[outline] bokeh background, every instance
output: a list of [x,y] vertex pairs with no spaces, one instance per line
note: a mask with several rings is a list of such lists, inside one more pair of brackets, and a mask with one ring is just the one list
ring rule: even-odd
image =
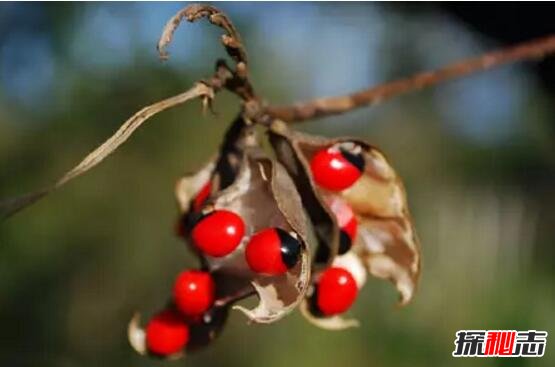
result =
[[[273,326],[246,326],[244,316],[233,313],[223,334],[212,346],[176,363],[140,358],[127,344],[126,325],[135,309],[151,315],[166,302],[176,273],[194,262],[172,230],[176,217],[172,186],[179,174],[197,168],[215,152],[226,126],[239,108],[235,98],[223,92],[216,101],[217,116],[202,117],[198,102],[166,112],[139,130],[126,145],[98,168],[0,226],[0,366],[156,366],[165,365],[214,366],[495,366],[554,366],[555,316],[555,175],[554,62],[546,62],[508,66],[398,98],[383,105],[299,125],[300,130],[328,136],[355,134],[383,148],[405,180],[423,251],[423,277],[415,302],[403,309],[395,309],[396,293],[387,282],[369,281],[351,313],[363,322],[359,329],[336,333],[315,329],[296,313]],[[159,62],[154,46],[166,21],[183,3],[2,3],[0,7],[0,197],[17,195],[50,183],[111,134],[128,117],[143,106],[187,89],[193,81],[211,74],[216,58],[225,55],[217,40],[220,32],[204,22],[179,28],[167,63]],[[438,66],[491,49],[555,31],[553,6],[525,5],[372,4],[262,3],[220,3],[239,27],[249,51],[255,88],[271,102],[285,103],[317,96],[341,94]],[[551,332],[544,359],[452,359],[454,333],[460,329],[536,329]]]

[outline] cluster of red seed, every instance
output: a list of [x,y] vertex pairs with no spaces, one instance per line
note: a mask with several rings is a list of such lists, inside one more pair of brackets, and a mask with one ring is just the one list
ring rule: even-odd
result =
[[[165,311],[152,318],[146,328],[147,347],[151,353],[164,356],[176,353],[185,347],[189,339],[189,328],[187,323],[198,321],[214,304],[216,284],[209,272],[197,270],[186,270],[177,277],[173,291],[173,302],[177,311]],[[190,230],[193,245],[206,256],[223,257],[232,253],[242,242],[246,232],[246,226],[242,218],[236,213],[226,210],[214,210],[205,214],[200,213],[201,208],[210,195],[210,183],[207,183],[193,200],[192,208],[197,216],[192,223],[180,223],[179,229],[180,235]],[[280,228],[266,228],[252,235],[245,247],[245,259],[252,271],[264,275],[272,276],[284,274],[298,263],[301,252],[301,245],[295,233],[286,231]]]
[[[252,235],[245,248],[245,259],[252,271],[264,275],[282,275],[298,263],[301,252],[301,246],[296,234],[280,228],[271,228],[264,229]],[[235,213],[227,210],[214,210],[198,219],[191,232],[193,243],[203,254],[214,257],[223,257],[233,252],[242,242],[247,228],[242,218]]]
[[[164,356],[176,353],[183,349],[189,340],[189,323],[198,321],[214,304],[216,285],[209,272],[198,270],[185,270],[177,276],[173,291],[173,301],[176,311],[166,310],[152,318],[146,328],[147,347],[151,353]],[[207,213],[201,213],[202,207],[211,194],[210,182],[203,186],[192,202],[193,219],[182,225],[181,233],[189,232],[194,246],[205,256],[216,257],[224,257],[235,251],[243,241],[247,230],[244,220],[237,214],[228,210],[213,210]],[[296,233],[272,227],[258,231],[251,236],[245,247],[245,260],[253,272],[263,275],[275,276],[284,274],[298,263],[301,252],[301,245]],[[311,169],[314,180],[321,188],[334,192],[345,190],[354,184],[360,177],[364,168],[364,162],[361,156],[338,147],[332,147],[318,152],[311,161]],[[339,267],[328,267],[319,277],[312,300],[314,311],[324,316],[330,316],[345,312],[355,301],[358,291],[357,284],[352,274],[347,270]],[[357,232],[357,220],[351,208],[339,198],[333,196],[327,203],[337,219],[341,232],[339,253],[343,254],[349,250]]]
[[199,321],[200,317],[213,306],[215,295],[215,284],[210,273],[198,270],[186,270],[179,274],[175,282],[173,290],[173,302],[175,306],[175,310],[166,310],[153,317],[149,322],[146,328],[146,342],[148,350],[152,353],[163,356],[174,354],[182,350],[187,344],[189,340],[189,324]]
[[[333,146],[326,149],[321,150],[314,155],[310,163],[311,173],[316,184],[321,188],[336,193],[347,189],[356,183],[364,171],[364,158],[359,154],[353,153],[339,146]],[[358,287],[354,277],[347,269],[332,266],[324,270],[318,280],[311,300],[312,312],[324,316],[336,315],[346,311],[353,305],[358,293]],[[326,197],[326,203],[335,216],[340,229],[339,255],[348,252],[356,236],[358,223],[351,207],[339,197],[332,195]]]

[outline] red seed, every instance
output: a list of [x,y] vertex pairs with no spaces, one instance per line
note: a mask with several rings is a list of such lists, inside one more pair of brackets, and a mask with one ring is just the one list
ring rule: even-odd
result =
[[255,272],[267,275],[279,275],[284,274],[297,263],[300,257],[301,246],[299,241],[285,230],[278,228],[268,228],[254,234],[247,245],[245,251],[246,260],[250,268]]
[[351,220],[344,226],[340,230],[344,231],[350,238],[353,242],[356,237],[358,227],[357,218],[353,216]]
[[316,302],[319,311],[326,316],[336,315],[344,312],[350,308],[356,299],[358,292],[357,284],[351,273],[344,269],[339,267],[330,267],[324,271],[319,280],[317,286],[316,296],[317,298]]
[[336,196],[327,196],[326,199],[326,203],[331,211],[333,212],[339,225],[340,229],[346,232],[353,241],[356,236],[357,230],[357,220],[352,209],[345,201],[340,198]]
[[189,328],[181,316],[169,309],[158,314],[150,320],[146,328],[146,341],[148,350],[152,353],[163,356],[174,354],[182,350],[187,344],[189,340]]
[[[361,158],[352,154],[337,148],[333,147],[321,150],[314,155],[311,161],[310,166],[314,181],[320,186],[331,191],[341,191],[346,189],[353,185],[362,175],[363,162]],[[357,162],[356,166],[353,161]]]
[[221,257],[229,254],[240,244],[245,232],[245,225],[241,217],[231,211],[223,210],[216,210],[201,218],[192,229],[192,238],[196,247],[206,254],[215,257]]
[[180,273],[175,282],[173,292],[175,304],[178,310],[189,316],[193,316],[200,315],[207,311],[213,305],[215,294],[215,284],[210,273],[204,271],[192,270],[188,270]]
[[347,252],[351,249],[353,241],[355,240],[357,232],[358,222],[351,207],[342,199],[334,195],[326,196],[326,204],[333,213],[340,228],[340,245],[338,254],[343,254]]

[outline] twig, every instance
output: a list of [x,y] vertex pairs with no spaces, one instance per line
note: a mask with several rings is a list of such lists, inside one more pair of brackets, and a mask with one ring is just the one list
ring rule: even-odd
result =
[[218,9],[212,6],[203,4],[192,4],[179,11],[169,20],[164,28],[158,43],[157,47],[160,57],[165,60],[169,57],[166,48],[172,41],[174,33],[185,17],[190,23],[206,17],[210,23],[224,29],[226,33],[221,37],[221,41],[230,57],[236,62],[235,69],[231,70],[222,59],[217,62],[217,68],[227,68],[233,77],[229,78],[225,86],[229,91],[236,94],[245,102],[249,102],[257,100],[251,83],[248,76],[248,72],[247,54],[239,33],[227,15]]
[[268,106],[266,112],[271,116],[289,122],[295,122],[338,114],[347,112],[357,108],[374,105],[398,95],[417,90],[445,81],[492,68],[496,66],[512,62],[534,59],[538,59],[548,54],[555,52],[555,34],[546,37],[516,45],[512,47],[491,52],[474,58],[463,60],[434,71],[420,73],[408,78],[395,81],[357,92],[349,95],[317,99],[286,106]]
[[[21,196],[0,201],[0,221],[5,219],[36,202],[94,167],[112,153],[132,135],[134,131],[153,115],[198,97],[202,97],[204,110],[211,109],[211,103],[216,92],[225,88],[238,95],[247,106],[254,104],[259,107],[258,100],[255,96],[247,74],[246,53],[238,33],[232,23],[225,14],[214,7],[200,4],[193,4],[180,11],[166,24],[158,45],[158,50],[162,58],[168,58],[165,48],[172,40],[173,34],[183,18],[193,22],[206,16],[212,24],[224,29],[227,33],[222,36],[222,41],[228,53],[236,62],[236,71],[231,70],[222,60],[217,62],[215,74],[207,81],[196,83],[190,90],[175,96],[153,104],[142,109],[126,121],[122,125],[113,135],[95,150],[84,158],[77,166],[67,172],[51,186]],[[251,114],[258,112],[261,108],[255,108]]]
[[238,32],[233,24],[225,14],[213,6],[201,4],[192,4],[181,10],[170,19],[165,26],[157,47],[161,58],[168,59],[168,54],[165,50],[166,46],[171,43],[175,31],[185,17],[190,22],[194,22],[202,18],[207,18],[213,24],[225,30],[226,34],[222,35],[222,42],[228,53],[237,63],[247,63],[247,55]]
[[185,92],[145,107],[135,114],[122,124],[120,128],[107,140],[92,152],[85,157],[80,163],[66,173],[52,185],[46,188],[22,196],[1,201],[0,204],[0,220],[6,219],[20,210],[30,205],[96,166],[112,153],[132,135],[135,130],[151,117],[169,108],[177,106],[195,98],[201,97],[210,100],[214,97],[214,89],[206,84],[202,83],[196,83],[192,88]]

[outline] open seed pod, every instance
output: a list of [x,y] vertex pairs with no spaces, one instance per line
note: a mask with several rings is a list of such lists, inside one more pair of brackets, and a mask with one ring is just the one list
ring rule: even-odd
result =
[[271,127],[269,134],[269,140],[275,151],[277,158],[286,168],[294,182],[301,196],[303,204],[310,218],[313,228],[314,233],[318,242],[315,252],[313,261],[314,269],[318,269],[330,265],[334,258],[338,254],[339,240],[339,228],[332,212],[325,203],[321,192],[315,186],[312,180],[309,167],[295,139],[289,135],[291,133],[283,123],[276,121]]
[[[259,305],[251,310],[238,306],[233,307],[241,311],[251,320],[258,323],[270,323],[276,321],[294,309],[303,298],[310,280],[310,260],[307,242],[306,220],[299,195],[293,183],[282,165],[253,151],[248,151],[235,182],[209,200],[204,212],[215,210],[227,210],[238,214],[246,224],[246,232],[241,244],[229,255],[217,258],[205,256],[205,262],[217,281],[218,298],[231,297],[245,287],[251,287],[259,296]],[[255,233],[266,228],[279,228],[292,234],[300,244],[300,256],[294,265],[283,275],[271,276],[258,274],[251,270],[245,258],[245,248],[250,238]]]
[[[218,154],[207,162],[200,170],[194,173],[185,175],[178,180],[175,187],[175,191],[179,212],[179,216],[176,229],[179,236],[185,236],[187,229],[205,204],[209,197],[229,186],[235,179],[239,170],[244,157],[244,152],[247,146],[254,146],[258,144],[251,123],[250,125],[240,114],[232,123],[226,132]],[[192,251],[199,257],[198,251],[191,247]]]
[[197,173],[187,174],[179,179],[176,184],[175,193],[179,209],[181,214],[186,215],[192,208],[196,211],[200,210],[206,199],[215,193],[228,187],[235,179],[244,156],[244,151],[246,147],[256,145],[255,137],[251,126],[240,115],[232,123],[225,134],[224,139],[217,156],[209,160]]
[[[200,209],[204,202],[210,195],[213,189],[211,181],[216,165],[217,159],[213,157],[207,164],[194,174],[186,175],[180,178],[177,182],[175,188],[175,193],[180,213],[186,214],[192,209],[196,211]],[[200,194],[204,191],[204,195]]]
[[[318,249],[317,254],[323,254],[321,259],[330,263],[339,251],[339,236],[322,237],[324,233],[337,233],[339,226],[327,203],[335,199],[343,201],[348,204],[354,213],[358,222],[358,230],[353,242],[351,251],[357,254],[363,261],[370,274],[381,279],[387,279],[393,282],[400,294],[400,304],[405,305],[412,299],[419,278],[420,268],[420,250],[408,210],[405,191],[401,181],[382,153],[374,147],[363,141],[352,138],[342,138],[330,139],[306,135],[288,130],[283,122],[277,121],[271,127],[270,140],[275,149],[279,161],[285,165],[301,191],[303,199],[313,222],[316,234],[320,237],[319,246],[327,242],[327,247]],[[341,190],[328,190],[316,184],[311,169],[311,161],[318,152],[337,146],[346,151],[360,171],[360,177],[348,188]],[[321,219],[325,212],[330,217],[325,220]],[[303,196],[310,190],[314,191],[313,195]],[[334,226],[333,231],[329,227],[329,221]],[[324,226],[324,230],[319,230],[317,226]]]
[[[162,357],[165,359],[173,360],[181,358],[188,352],[193,352],[211,343],[214,339],[218,337],[227,319],[229,308],[226,306],[222,307],[214,306],[209,310],[195,320],[189,319],[184,321],[188,326],[188,341],[185,347],[181,350],[175,353]],[[128,339],[130,344],[136,352],[142,355],[150,355],[163,358],[151,353],[148,349],[146,338],[146,330],[141,324],[141,316],[137,312],[130,321],[128,325]],[[170,310],[174,307],[170,304],[167,309]]]

